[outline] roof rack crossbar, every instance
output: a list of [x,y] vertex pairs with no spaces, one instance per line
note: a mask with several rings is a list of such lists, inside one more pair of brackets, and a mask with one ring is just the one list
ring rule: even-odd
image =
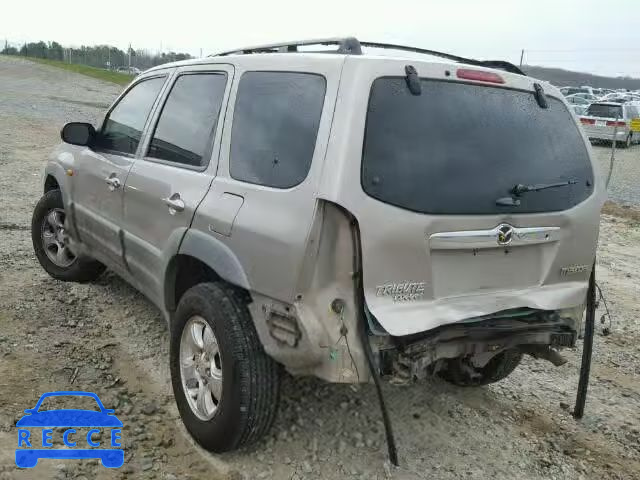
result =
[[366,47],[413,52],[448,59],[460,63],[504,70],[508,72],[522,75],[526,75],[522,70],[510,62],[499,60],[476,60],[438,51],[402,45],[385,43],[360,41],[354,37],[346,37],[344,38],[329,38],[270,44],[251,47],[247,47],[229,51],[222,52],[211,56],[225,56],[235,54],[268,53],[299,52],[298,48],[303,46],[324,45],[335,45],[339,48],[334,51],[331,50],[326,53],[336,53],[343,54],[362,55],[362,47]]

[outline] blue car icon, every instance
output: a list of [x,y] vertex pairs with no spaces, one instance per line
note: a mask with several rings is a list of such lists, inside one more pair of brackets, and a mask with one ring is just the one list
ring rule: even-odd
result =
[[[23,468],[35,467],[40,458],[65,459],[100,459],[103,466],[110,468],[119,468],[124,462],[124,451],[121,447],[120,435],[123,424],[114,414],[114,410],[106,409],[95,393],[80,391],[61,391],[45,393],[41,396],[34,408],[25,410],[26,415],[17,422],[18,432],[18,447],[15,453],[16,466]],[[39,411],[41,404],[46,398],[60,396],[92,397],[97,403],[100,411],[80,409],[60,409]],[[52,428],[65,429],[62,437],[66,448],[53,448]],[[111,448],[101,448],[100,441],[96,437],[102,430],[111,429],[110,437],[107,442]],[[85,430],[89,428],[86,434],[79,432],[76,428]],[[89,448],[82,448],[84,442]],[[40,438],[37,433],[42,429]]]

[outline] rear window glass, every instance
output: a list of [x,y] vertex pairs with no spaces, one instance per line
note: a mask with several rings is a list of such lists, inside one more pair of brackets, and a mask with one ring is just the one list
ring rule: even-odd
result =
[[588,115],[596,117],[609,118],[623,117],[622,106],[607,105],[601,104],[591,104],[588,109]]
[[[531,92],[443,81],[422,80],[422,94],[416,97],[410,93],[403,77],[383,77],[374,81],[370,95],[363,151],[361,180],[364,191],[369,195],[384,202],[417,212],[437,214],[490,214],[507,212],[528,213],[564,210],[578,204],[591,194],[593,182],[593,173],[585,143],[572,115],[560,100],[548,96],[549,109],[541,109]],[[495,201],[505,197],[516,184],[526,185],[556,183],[576,179],[573,185],[522,194],[520,206],[498,206]]]

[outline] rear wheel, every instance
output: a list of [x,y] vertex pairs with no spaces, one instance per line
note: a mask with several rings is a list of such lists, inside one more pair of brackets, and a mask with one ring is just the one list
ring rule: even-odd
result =
[[516,350],[506,350],[494,356],[484,367],[477,367],[472,364],[469,357],[460,357],[448,360],[446,367],[438,372],[438,376],[451,383],[460,386],[480,386],[497,382],[505,378],[515,370],[522,358],[522,353]]
[[629,134],[625,140],[626,141],[620,142],[618,142],[618,145],[622,148],[630,148],[632,144],[632,135],[630,132]]
[[188,290],[181,298],[171,327],[170,366],[174,393],[179,411],[186,428],[198,443],[208,450],[218,452],[233,450],[258,439],[267,432],[274,420],[278,403],[280,366],[264,352],[242,293],[222,283],[201,283]]
[[85,282],[96,279],[105,269],[104,265],[97,261],[87,257],[76,256],[70,247],[65,222],[66,215],[60,190],[55,189],[45,193],[35,207],[32,218],[31,230],[33,247],[40,264],[51,277],[64,281]]

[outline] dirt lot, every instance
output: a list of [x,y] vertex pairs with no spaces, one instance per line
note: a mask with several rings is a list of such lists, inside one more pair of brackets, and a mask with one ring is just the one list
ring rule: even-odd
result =
[[[0,479],[26,478],[287,479],[345,478],[446,479],[470,478],[523,479],[640,478],[640,304],[640,215],[630,209],[613,208],[603,217],[597,274],[614,319],[611,336],[597,335],[591,389],[585,418],[579,423],[571,418],[581,349],[566,351],[568,363],[560,368],[527,358],[514,374],[499,384],[477,389],[460,389],[436,380],[404,387],[384,385],[400,450],[401,468],[391,468],[387,463],[378,405],[371,386],[328,385],[318,380],[285,378],[279,414],[272,433],[257,445],[234,454],[212,455],[196,447],[182,428],[169,383],[167,327],[157,311],[143,297],[109,272],[94,284],[80,285],[52,281],[38,265],[32,251],[29,228],[31,211],[41,193],[40,174],[48,152],[59,140],[58,131],[65,120],[95,120],[119,91],[119,87],[29,62],[0,57],[0,336]],[[13,462],[17,439],[16,421],[45,391],[68,389],[95,391],[108,408],[113,408],[124,424],[125,466],[109,471],[94,461],[41,461],[35,469],[19,470]],[[618,153],[612,196],[622,203],[640,204],[640,147]],[[599,158],[606,164],[608,150],[598,147]]]

